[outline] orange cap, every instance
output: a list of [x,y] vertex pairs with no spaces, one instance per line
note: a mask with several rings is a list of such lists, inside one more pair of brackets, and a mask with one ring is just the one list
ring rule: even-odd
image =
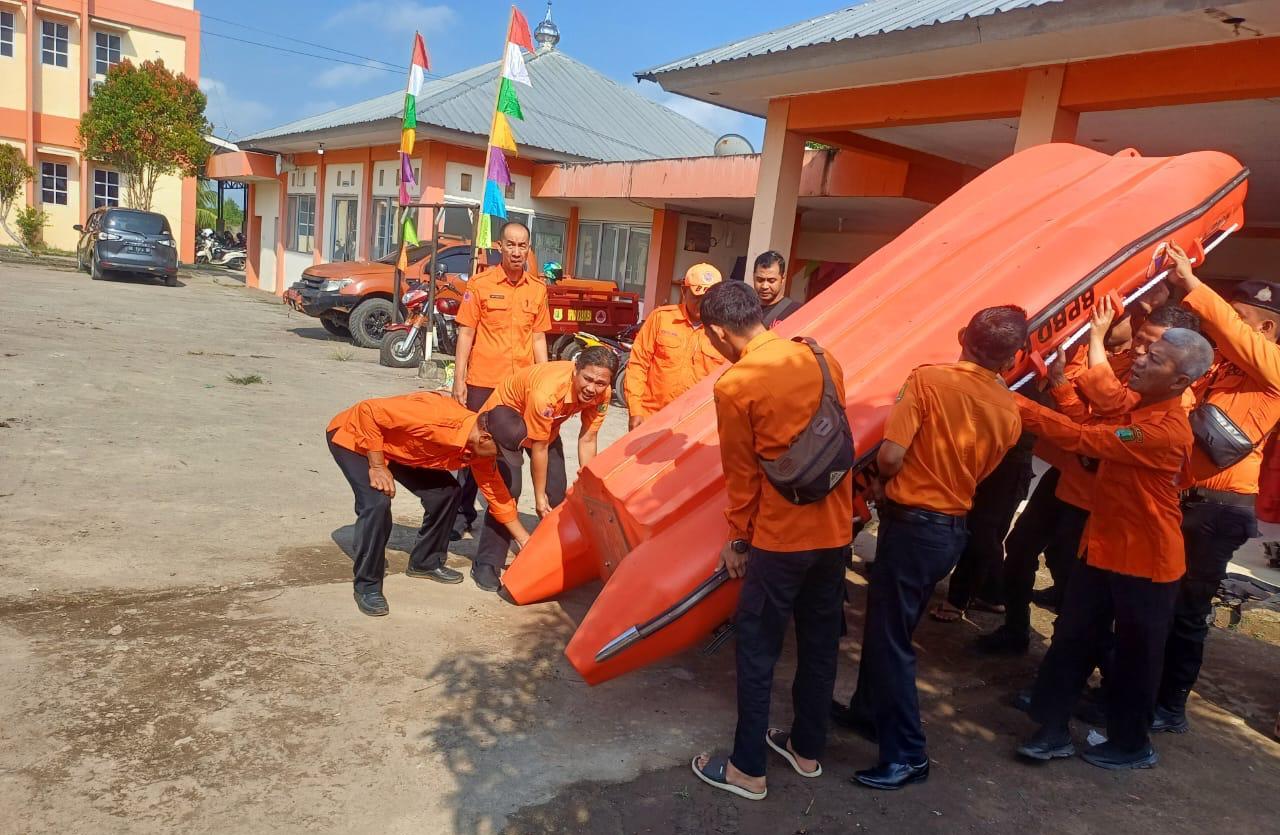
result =
[[684,276],[683,285],[689,288],[694,295],[702,295],[712,286],[722,281],[722,276],[718,269],[712,265],[705,263],[699,263],[689,268]]

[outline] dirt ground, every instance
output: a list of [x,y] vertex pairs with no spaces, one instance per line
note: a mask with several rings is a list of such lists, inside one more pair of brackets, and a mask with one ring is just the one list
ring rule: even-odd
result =
[[[887,796],[850,786],[848,775],[875,760],[874,748],[854,736],[834,736],[820,780],[807,781],[773,767],[768,800],[754,805],[705,788],[688,771],[692,754],[729,745],[734,721],[732,647],[710,657],[692,653],[594,689],[584,686],[560,653],[595,593],[590,587],[554,603],[515,609],[465,583],[447,588],[402,575],[417,513],[411,497],[397,496],[387,619],[359,615],[350,594],[350,493],[321,441],[328,417],[357,399],[415,389],[413,373],[378,367],[375,354],[332,341],[313,320],[291,315],[275,301],[216,274],[187,275],[178,289],[129,280],[100,283],[67,271],[0,263],[4,323],[0,328],[0,821],[0,831],[45,832],[831,833],[861,831],[1276,832],[1280,745],[1268,736],[1280,701],[1280,647],[1215,630],[1189,735],[1158,739],[1162,764],[1150,772],[1112,775],[1075,760],[1034,769],[1015,762],[1010,751],[1029,723],[1003,700],[1032,676],[1042,645],[1028,659],[992,662],[969,654],[966,643],[993,620],[921,627],[921,688],[934,771],[929,783]],[[852,573],[851,633],[842,658],[838,695],[847,696],[855,678],[862,580]],[[792,659],[779,669],[775,714],[785,722]],[[475,543],[461,541],[451,564],[464,570]],[[227,377],[257,374],[262,383],[238,386]],[[616,413],[605,431],[610,440],[622,432]]]

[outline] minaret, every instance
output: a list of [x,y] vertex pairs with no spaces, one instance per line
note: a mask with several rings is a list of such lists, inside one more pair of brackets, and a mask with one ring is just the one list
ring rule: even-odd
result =
[[553,50],[560,40],[559,30],[552,18],[552,2],[548,0],[546,14],[534,32],[534,39],[537,43],[539,52]]

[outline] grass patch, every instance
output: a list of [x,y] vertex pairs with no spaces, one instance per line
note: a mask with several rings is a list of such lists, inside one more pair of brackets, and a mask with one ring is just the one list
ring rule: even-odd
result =
[[239,376],[228,374],[225,379],[232,384],[245,386],[264,383],[263,379],[259,374],[254,374]]
[[345,346],[332,349],[330,353],[330,358],[335,361],[342,362],[351,361],[356,356],[354,349]]

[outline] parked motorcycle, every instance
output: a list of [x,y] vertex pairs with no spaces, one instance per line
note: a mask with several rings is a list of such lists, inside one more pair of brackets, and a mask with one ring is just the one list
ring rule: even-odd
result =
[[414,283],[401,299],[407,312],[404,322],[386,324],[380,351],[380,363],[385,366],[399,368],[416,367],[426,356],[426,339],[430,328],[432,335],[432,350],[452,354],[456,352],[457,338],[456,315],[461,304],[456,298],[437,298],[434,310],[427,311],[429,297],[428,288],[425,283]]
[[223,266],[233,270],[244,270],[247,259],[247,252],[244,246],[228,245],[225,239],[219,239],[211,230],[207,229],[201,233],[195,257],[195,263],[200,264],[204,263],[216,266]]
[[626,407],[624,382],[626,369],[635,335],[639,330],[640,322],[622,330],[617,339],[596,336],[588,332],[577,332],[569,335],[558,354],[559,359],[573,361],[581,351],[589,347],[602,346],[610,348],[618,356],[619,364],[614,380],[612,401],[615,406]]

